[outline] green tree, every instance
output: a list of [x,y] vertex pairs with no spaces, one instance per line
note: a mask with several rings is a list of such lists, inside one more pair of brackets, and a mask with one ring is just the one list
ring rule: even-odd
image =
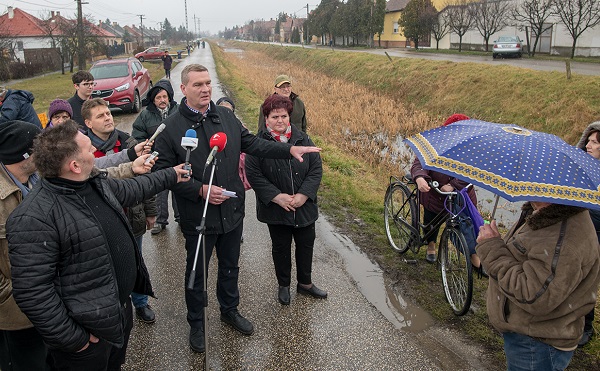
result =
[[161,39],[165,40],[168,42],[174,41],[174,38],[176,31],[172,26],[168,19],[166,17],[162,24],[162,30]]
[[372,32],[378,34],[378,44],[381,48],[381,34],[384,29],[385,12],[386,6],[386,0],[376,0],[374,9],[372,17],[373,21],[372,25]]
[[419,47],[419,41],[430,37],[435,23],[437,22],[437,11],[430,0],[410,0],[402,12],[398,22],[404,36],[408,39],[413,41],[416,49]]

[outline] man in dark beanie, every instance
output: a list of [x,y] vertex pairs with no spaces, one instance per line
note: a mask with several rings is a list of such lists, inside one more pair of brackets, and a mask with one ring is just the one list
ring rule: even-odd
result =
[[38,180],[31,152],[34,137],[41,131],[38,127],[30,123],[19,121],[8,121],[0,125],[0,304],[0,370],[41,370],[45,368],[46,348],[40,335],[16,304],[12,294],[11,272],[8,255],[8,246],[5,225],[9,215],[21,202]]
[[43,337],[56,370],[118,370],[124,362],[129,334],[132,327],[132,315],[130,295],[132,291],[153,295],[146,268],[123,210],[181,181],[188,181],[182,176],[188,173],[181,165],[129,179],[112,179],[94,169],[94,148],[89,138],[80,132],[76,123],[70,119],[63,124],[47,129],[35,139],[33,159],[41,177],[40,182],[11,214],[6,222],[13,295],[19,307]]

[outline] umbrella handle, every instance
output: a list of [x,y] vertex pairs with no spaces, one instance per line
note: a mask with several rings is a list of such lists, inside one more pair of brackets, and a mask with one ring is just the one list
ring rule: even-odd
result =
[[497,211],[497,208],[500,196],[497,193],[495,203],[493,209],[490,219],[491,220],[489,221],[494,220],[496,209]]

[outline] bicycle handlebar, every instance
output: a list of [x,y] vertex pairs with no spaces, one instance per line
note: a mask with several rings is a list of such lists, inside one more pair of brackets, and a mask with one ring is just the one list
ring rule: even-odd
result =
[[[435,181],[430,181],[432,182],[428,182],[431,188],[435,189],[437,193],[441,194],[442,195],[455,195],[459,193],[460,192],[456,190],[448,192],[441,191],[439,188],[439,182]],[[472,184],[468,184],[465,188],[468,188],[472,186]]]

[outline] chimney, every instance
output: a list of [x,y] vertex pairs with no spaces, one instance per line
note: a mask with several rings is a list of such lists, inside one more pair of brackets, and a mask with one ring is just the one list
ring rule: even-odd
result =
[[59,16],[60,16],[60,11],[56,11],[56,15]]
[[55,12],[53,11],[51,11],[51,18],[54,18],[55,14]]
[[114,21],[112,22],[113,26],[117,27],[116,26],[118,25],[116,21]]
[[9,19],[13,19],[14,17],[14,10],[12,6],[8,6],[8,17]]

